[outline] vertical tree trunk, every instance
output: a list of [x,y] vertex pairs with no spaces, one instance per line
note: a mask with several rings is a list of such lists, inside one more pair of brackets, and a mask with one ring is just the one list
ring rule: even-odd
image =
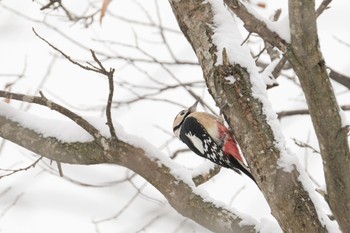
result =
[[[282,170],[278,165],[278,161],[281,157],[281,151],[276,145],[276,139],[273,131],[264,112],[262,102],[253,96],[252,91],[252,85],[249,74],[246,69],[238,64],[231,64],[226,60],[220,65],[216,65],[218,48],[213,42],[214,29],[213,20],[214,14],[210,3],[205,3],[201,1],[191,0],[182,0],[176,1],[171,1],[172,7],[181,29],[195,51],[201,65],[209,91],[218,105],[225,115],[228,122],[235,133],[244,153],[261,188],[271,208],[273,214],[285,232],[327,232],[318,218],[314,205],[298,178],[299,174],[295,169],[289,173]],[[234,85],[228,83],[224,78],[232,75],[236,80]],[[225,51],[219,51],[221,54]]]
[[290,0],[289,3],[291,35],[291,46],[293,57],[289,56],[290,61],[300,81],[308,106],[319,144],[323,162],[330,207],[343,232],[350,232],[350,155],[346,129],[342,124],[342,120],[339,112],[340,108],[337,103],[326,69],[325,63],[320,50],[317,32],[316,18],[314,1],[300,1]]

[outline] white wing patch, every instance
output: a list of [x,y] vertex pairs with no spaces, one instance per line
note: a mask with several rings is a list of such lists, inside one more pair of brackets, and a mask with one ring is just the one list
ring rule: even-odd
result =
[[198,150],[199,152],[200,150],[201,154],[204,154],[204,150],[203,143],[196,135],[194,135],[190,132],[185,135],[190,139],[192,143]]

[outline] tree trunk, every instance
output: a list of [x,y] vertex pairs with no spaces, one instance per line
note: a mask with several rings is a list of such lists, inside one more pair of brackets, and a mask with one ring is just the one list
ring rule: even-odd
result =
[[[299,172],[295,168],[290,172],[284,171],[278,164],[279,159],[286,153],[282,145],[276,146],[276,135],[268,121],[275,121],[266,116],[264,110],[266,104],[252,94],[252,84],[250,76],[245,67],[241,67],[240,64],[232,64],[225,60],[225,51],[218,51],[217,47],[213,42],[214,15],[211,3],[192,0],[171,1],[173,10],[181,29],[193,48],[201,65],[209,91],[224,114],[231,128],[234,132],[245,156],[250,164],[253,173],[271,208],[273,214],[285,232],[327,232],[318,218],[314,205],[299,179]],[[223,54],[223,64],[216,65],[217,54]],[[232,84],[228,83],[224,77],[233,76],[236,81]]]
[[345,232],[350,232],[350,154],[347,136],[347,129],[342,123],[339,107],[327,73],[326,66],[321,53],[318,39],[314,1],[289,1],[291,36],[291,46],[293,57],[290,61],[297,75],[306,98],[312,120],[318,140],[323,161],[325,175],[327,187],[327,192],[331,209],[341,229]]

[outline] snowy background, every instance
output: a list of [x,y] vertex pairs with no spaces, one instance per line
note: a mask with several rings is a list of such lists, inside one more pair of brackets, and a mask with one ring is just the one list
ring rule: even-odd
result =
[[[63,11],[41,11],[39,2],[11,0],[1,0],[0,5],[0,84],[2,90],[10,83],[10,91],[36,95],[40,89],[50,98],[84,116],[102,118],[108,92],[108,83],[105,77],[80,69],[58,55],[32,32],[32,27],[43,37],[78,61],[92,61],[89,48],[93,49],[106,67],[116,68],[115,81],[117,85],[114,98],[118,106],[113,112],[114,120],[120,123],[128,133],[144,138],[170,157],[176,150],[186,148],[183,144],[173,138],[171,128],[174,117],[185,106],[191,105],[196,100],[180,87],[178,82],[196,82],[191,89],[200,96],[217,112],[212,100],[203,84],[201,71],[197,64],[193,51],[179,30],[168,1],[113,1],[109,7],[110,14],[105,17],[101,26],[97,21],[86,28],[82,22],[68,22]],[[167,202],[162,195],[144,180],[130,171],[121,167],[108,165],[80,166],[62,164],[64,177],[59,177],[56,163],[44,160],[39,162],[35,168],[0,179],[0,232],[12,233],[37,232],[165,232],[209,232],[202,227],[178,214]],[[266,232],[278,231],[273,222],[268,205],[252,181],[223,168],[219,174],[201,186],[212,198],[254,218],[272,228]],[[350,2],[345,0],[331,2],[331,7],[318,18],[321,48],[328,66],[346,75],[350,72],[349,58],[350,50]],[[314,181],[316,186],[323,187],[324,181],[321,161],[318,154],[295,145],[294,138],[318,148],[309,116],[305,115],[282,118],[281,126],[289,148],[295,153]],[[275,112],[297,109],[306,109],[306,104],[301,91],[291,72],[284,72],[285,76],[278,79],[279,86],[268,91]],[[0,168],[14,169],[28,166],[36,160],[38,156],[9,142],[1,141]],[[41,107],[10,101],[12,106],[37,116],[59,121],[69,121],[56,113]],[[79,15],[85,12],[92,13],[101,7],[101,1],[81,1],[65,1],[69,10]],[[269,18],[277,8],[282,8],[281,20],[287,14],[287,1],[271,0],[266,2],[266,8],[254,7],[264,18]],[[176,159],[179,163],[194,169],[199,166],[208,166],[208,162],[196,157],[193,153],[182,153]],[[40,124],[47,128],[59,132],[72,139],[76,137],[70,128],[57,127],[57,123],[51,125],[33,118],[31,124]],[[340,105],[349,105],[350,91],[339,84],[333,83]],[[261,47],[257,38],[252,38],[250,45],[256,55]],[[134,102],[135,92],[140,95],[149,94],[149,99]],[[165,62],[162,66],[145,61],[153,58]],[[167,64],[174,62],[174,58],[189,63],[184,65]],[[160,34],[159,28],[151,25],[162,25],[164,38]],[[166,91],[158,91],[163,86],[173,86]],[[261,61],[268,62],[267,57],[261,57]],[[126,61],[118,57],[128,57]],[[148,86],[146,90],[138,86]],[[247,33],[242,30],[243,38]],[[167,46],[171,47],[171,54]]]

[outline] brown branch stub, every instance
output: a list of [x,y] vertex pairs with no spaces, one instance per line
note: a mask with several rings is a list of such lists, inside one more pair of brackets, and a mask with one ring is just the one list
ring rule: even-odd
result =
[[206,182],[219,173],[221,169],[221,167],[217,165],[216,165],[211,169],[207,172],[208,173],[198,175],[192,178],[192,179],[196,186],[198,186]]
[[331,70],[329,74],[329,77],[335,81],[343,85],[349,89],[350,91],[350,77],[340,73],[332,69]]
[[61,2],[61,0],[50,0],[47,4],[41,7],[40,10],[44,10],[49,8],[55,4],[56,3],[60,4]]
[[331,0],[323,0],[321,4],[319,6],[316,11],[316,15],[317,17],[321,15],[324,11],[325,10],[329,8],[329,4],[333,1]]

